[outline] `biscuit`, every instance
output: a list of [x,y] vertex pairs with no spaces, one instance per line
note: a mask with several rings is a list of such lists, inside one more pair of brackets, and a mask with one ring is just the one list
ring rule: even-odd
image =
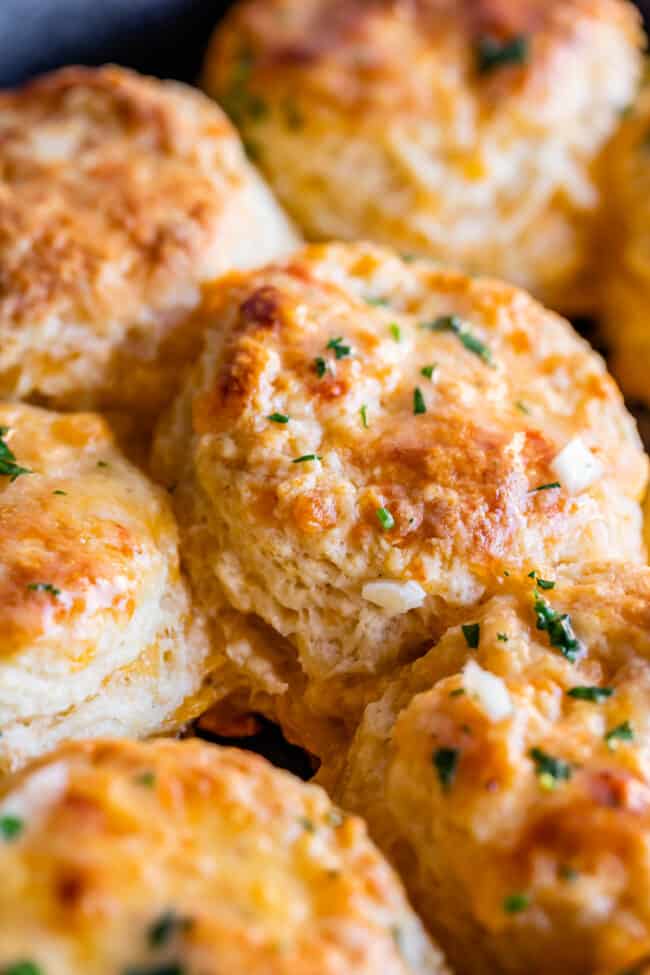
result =
[[176,527],[167,496],[120,455],[104,421],[94,414],[60,414],[18,404],[0,406],[0,595],[3,620],[0,635],[0,773],[16,767],[67,738],[125,735],[139,737],[181,724],[183,702],[199,689],[207,659],[207,644],[199,616],[191,609],[185,583],[180,574]]
[[203,72],[203,86],[221,102],[254,148],[261,166],[280,199],[311,239],[372,239],[400,250],[458,264],[472,273],[490,273],[526,287],[550,305],[575,312],[591,304],[590,235],[600,198],[592,167],[637,86],[643,37],[637,9],[619,0],[246,0],[237,4],[217,30],[209,48]]
[[319,787],[304,784],[249,753],[194,741],[138,744],[125,741],[69,743],[21,772],[0,789],[0,863],[5,879],[0,892],[0,964],[3,972],[31,970],[57,975],[139,972],[214,975],[378,975],[442,975],[446,971],[439,952],[429,943],[404,896],[400,882],[369,841],[362,821],[339,813]]
[[650,231],[647,224],[650,219],[650,88],[646,88],[623,121],[604,158],[605,202],[599,240],[600,270],[602,287],[600,313],[603,337],[608,349],[610,366],[626,395],[650,407],[650,384],[648,378],[648,364],[650,360],[650,317],[647,308],[650,297]]
[[380,700],[368,706],[334,795],[345,808],[364,811],[374,838],[400,869],[414,903],[458,971],[579,975],[641,971],[640,960],[650,958],[650,781],[647,758],[650,726],[650,568],[613,564],[585,567],[574,577],[504,579],[503,592],[465,618],[465,629],[453,626],[427,654],[395,680]]
[[46,75],[21,89],[0,94],[0,398],[25,400],[57,408],[126,410],[146,425],[175,388],[182,363],[192,354],[198,338],[183,323],[199,300],[201,283],[232,267],[247,267],[291,251],[297,240],[272,196],[246,158],[235,130],[216,106],[198,92],[176,82],[160,82],[114,66],[99,69],[69,68]]
[[493,590],[504,573],[608,558],[644,560],[640,505],[648,467],[633,423],[603,362],[564,321],[509,285],[439,269],[425,261],[406,262],[379,247],[360,245],[313,245],[283,263],[223,278],[210,293],[205,348],[175,403],[157,429],[153,466],[158,478],[175,487],[173,501],[180,527],[182,555],[199,605],[211,616],[216,657],[236,669],[247,686],[296,707],[341,718],[355,710],[348,698],[370,678],[387,673]]

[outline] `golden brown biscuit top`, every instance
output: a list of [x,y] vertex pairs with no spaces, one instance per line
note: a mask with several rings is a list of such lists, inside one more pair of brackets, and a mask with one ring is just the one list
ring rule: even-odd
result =
[[[242,180],[237,170],[244,162],[235,132],[221,113],[198,93],[171,82],[161,83],[115,67],[88,69],[76,67],[58,71],[0,96],[0,317],[2,328],[18,328],[51,316],[72,321],[94,321],[102,332],[121,317],[142,314],[142,302],[157,302],[184,282],[201,280],[214,263],[215,232],[226,195]],[[187,303],[187,295],[178,293],[178,304]]]
[[[424,580],[431,570],[424,557],[433,551],[463,558],[467,567],[486,574],[504,559],[547,558],[576,518],[613,486],[629,498],[638,498],[645,482],[646,465],[634,427],[603,364],[561,319],[547,312],[521,292],[502,284],[436,269],[426,262],[407,263],[376,247],[335,245],[309,248],[288,262],[247,276],[233,275],[214,288],[207,314],[222,332],[212,335],[192,387],[195,461],[199,479],[211,493],[211,471],[221,467],[246,496],[249,521],[269,530],[298,535],[306,546],[346,543],[350,554],[400,550],[416,579]],[[577,495],[558,482],[554,459],[577,434],[602,467],[602,478]],[[534,534],[545,550],[544,556],[531,541]]]
[[157,593],[169,575],[178,574],[175,525],[164,495],[122,457],[104,421],[92,414],[63,415],[23,406],[0,406],[0,565],[0,602],[3,608],[3,624],[0,635],[0,660],[44,644],[58,647],[62,655],[76,658],[78,666],[83,665],[83,647],[93,654],[99,634],[97,627],[126,624],[139,606]]
[[[385,776],[388,808],[430,869],[471,894],[467,909],[490,936],[526,940],[526,930],[558,938],[558,957],[575,958],[576,970],[591,961],[591,970],[622,971],[650,950],[648,843],[650,836],[650,806],[648,697],[650,693],[650,569],[612,564],[588,567],[572,578],[503,580],[504,593],[484,606],[467,623],[476,629],[476,649],[468,650],[468,633],[456,626],[413,668],[399,691],[402,709],[391,736],[392,750]],[[477,666],[502,685],[496,690],[471,680]],[[578,641],[571,650],[568,633]]]
[[368,841],[362,821],[340,814],[321,791],[274,769],[252,754],[191,742],[160,741],[149,744],[102,742],[68,744],[8,782],[0,794],[0,861],[6,881],[0,894],[0,963],[9,964],[26,958],[43,964],[48,974],[141,971],[283,975],[348,975],[384,971],[400,975],[442,972],[440,958],[428,945],[406,903],[395,876]]
[[446,92],[462,83],[475,93],[485,111],[503,111],[504,100],[518,102],[532,115],[542,118],[563,87],[560,77],[570,81],[577,62],[610,30],[618,32],[637,48],[642,46],[640,19],[633,5],[615,0],[425,0],[271,0],[246,0],[235,7],[216,36],[209,56],[209,71],[214,73],[229,109],[231,99],[241,108],[247,84],[260,97],[269,86],[285,84],[288,92],[297,84],[342,104],[359,108],[372,103],[379,111],[398,104],[402,110],[420,110],[441,104]]

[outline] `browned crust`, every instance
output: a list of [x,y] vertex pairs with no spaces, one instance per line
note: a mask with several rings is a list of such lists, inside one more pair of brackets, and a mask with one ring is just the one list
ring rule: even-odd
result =
[[[350,105],[367,101],[385,107],[387,100],[413,106],[426,104],[430,96],[426,91],[417,91],[417,73],[404,72],[404,64],[439,59],[442,64],[455,61],[476,93],[490,101],[512,94],[537,91],[538,97],[556,70],[555,57],[563,49],[585,43],[584,27],[600,21],[617,26],[637,49],[644,43],[638,11],[631,4],[617,0],[310,0],[244,0],[233,8],[212,40],[207,57],[204,78],[207,89],[222,94],[227,90],[233,61],[245,53],[252,58],[251,85],[261,92],[298,82]],[[531,49],[525,64],[509,64],[484,76],[477,69],[477,47],[486,37],[505,43],[523,35]]]

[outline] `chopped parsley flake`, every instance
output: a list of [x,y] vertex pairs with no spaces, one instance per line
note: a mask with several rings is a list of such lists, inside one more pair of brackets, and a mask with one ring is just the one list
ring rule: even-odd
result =
[[318,377],[318,378],[322,378],[328,370],[327,361],[322,357],[320,356],[315,358],[314,363],[314,368]]
[[528,493],[535,493],[547,490],[554,489],[561,489],[561,484],[557,481],[551,482],[540,485],[530,490]]
[[614,692],[613,688],[593,686],[574,686],[566,692],[568,696],[578,700],[597,703],[612,696]]
[[150,947],[157,948],[165,946],[172,938],[177,933],[181,933],[187,931],[192,925],[191,919],[177,916],[174,911],[170,910],[165,912],[155,921],[150,926],[147,933],[147,939]]
[[534,602],[534,608],[537,620],[537,629],[548,633],[550,645],[560,650],[563,656],[571,662],[575,662],[581,649],[580,644],[573,630],[568,614],[560,614],[554,610],[546,600],[536,591]]
[[368,423],[367,408],[367,404],[363,404],[360,409],[360,413],[362,424],[365,429],[368,429],[369,424]]
[[15,481],[19,476],[32,473],[32,471],[17,464],[15,456],[7,444],[5,443],[4,438],[9,433],[9,428],[5,426],[0,426],[0,476],[8,476],[11,482]]
[[465,692],[464,688],[460,687],[456,688],[449,693],[450,698],[451,697],[456,697],[461,696],[465,694]]
[[477,67],[480,74],[484,75],[504,66],[509,65],[521,65],[527,61],[529,52],[529,41],[526,35],[519,34],[505,41],[490,35],[481,36],[476,43],[476,51]]
[[146,770],[136,775],[135,780],[136,783],[145,787],[151,788],[155,785],[156,779],[155,773],[150,770]]
[[434,363],[429,365],[425,366],[420,370],[420,374],[425,377],[431,380],[435,371],[437,367],[437,363]]
[[101,460],[97,462],[97,467],[102,468],[106,468],[110,465],[105,461]]
[[53,491],[53,495],[59,495],[64,496],[68,493],[62,490],[58,489]]
[[562,759],[556,758],[548,754],[539,748],[535,747],[530,750],[529,754],[536,766],[536,773],[541,785],[546,788],[551,789],[560,781],[565,781],[570,779],[572,772],[571,765]]
[[2,975],[43,975],[42,970],[37,964],[29,960],[22,960],[9,965],[9,966],[2,968]]
[[287,126],[290,130],[295,131],[303,127],[305,120],[302,113],[293,99],[287,96],[283,104],[283,110]]
[[433,754],[433,763],[436,769],[441,786],[444,790],[448,790],[452,785],[456,775],[459,758],[459,750],[451,748],[439,748]]
[[249,49],[243,47],[234,63],[229,84],[221,99],[222,106],[235,123],[240,124],[248,117],[258,121],[265,117],[268,112],[267,104],[257,95],[250,92],[249,85],[254,64],[254,56]]
[[449,315],[440,317],[429,323],[422,323],[422,327],[432,331],[441,332],[451,331],[457,336],[465,348],[477,356],[488,365],[493,365],[492,355],[488,347],[471,332],[463,323],[458,315]]
[[503,910],[509,914],[517,914],[527,909],[530,904],[530,897],[525,893],[514,893],[505,897],[503,901]]
[[0,838],[6,841],[11,841],[19,836],[23,829],[24,824],[22,819],[14,815],[7,814],[0,817]]
[[634,732],[629,722],[627,720],[609,731],[605,734],[604,738],[610,750],[616,750],[620,741],[631,742],[634,738]]
[[502,632],[498,632],[500,633],[497,633],[497,637],[498,641],[503,642],[508,642],[509,638],[507,634]]
[[461,628],[468,648],[472,649],[476,649],[479,647],[480,639],[480,623],[473,623],[471,624],[464,624]]
[[554,589],[555,585],[555,581],[547,580],[540,578],[542,577],[537,577],[536,582],[540,589],[545,590],[550,590]]
[[526,415],[531,415],[531,410],[523,401],[519,400],[515,404],[516,408],[522,413]]
[[559,867],[558,871],[560,878],[567,882],[571,883],[578,879],[579,873],[576,869],[564,864]]
[[61,594],[61,590],[57,588],[51,583],[39,582],[36,582],[28,584],[27,588],[32,591],[43,592],[47,593],[57,598]]
[[400,342],[402,337],[400,326],[396,323],[391,323],[389,327],[391,334],[393,338],[396,342]]
[[316,832],[316,827],[312,819],[305,817],[299,817],[298,821],[301,827],[307,832],[312,833]]
[[392,515],[386,507],[381,507],[376,510],[376,515],[382,528],[387,531],[393,528],[395,523]]
[[292,460],[293,464],[312,461],[318,461],[322,460],[322,456],[312,453],[310,454],[306,454],[293,459]]
[[389,305],[388,299],[383,297],[374,297],[366,297],[365,300],[368,305],[376,307],[385,307]]
[[289,421],[289,416],[275,412],[267,416],[267,419],[273,422],[280,424],[287,424]]
[[413,411],[416,416],[427,412],[424,397],[419,387],[415,387],[413,395]]
[[338,360],[346,357],[351,354],[351,346],[344,344],[346,340],[342,337],[336,337],[338,338],[333,338],[328,341],[326,348],[334,351],[335,357]]
[[391,936],[394,942],[396,948],[399,953],[404,956],[405,954],[405,944],[403,930],[397,925],[392,925],[390,929]]

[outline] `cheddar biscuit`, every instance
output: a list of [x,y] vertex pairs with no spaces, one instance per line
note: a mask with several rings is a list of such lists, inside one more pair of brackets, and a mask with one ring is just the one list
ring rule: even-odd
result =
[[175,486],[173,500],[180,526],[182,553],[198,602],[211,618],[217,656],[241,675],[244,684],[296,707],[345,718],[356,688],[416,654],[420,645],[492,590],[504,571],[534,567],[545,573],[558,565],[603,558],[643,560],[640,502],[646,479],[646,463],[635,428],[601,359],[563,321],[511,286],[438,269],[427,262],[405,262],[382,248],[360,245],[313,245],[286,262],[254,272],[230,275],[214,286],[205,314],[212,319],[203,352],[174,405],[158,428],[153,461],[158,478]]
[[177,726],[182,721],[181,706],[200,687],[208,648],[199,616],[192,610],[179,567],[176,526],[165,492],[151,483],[120,454],[103,420],[92,414],[64,415],[22,405],[1,405],[0,412],[0,598],[3,620],[0,632],[0,774],[53,747],[61,739],[105,735],[142,736]]
[[339,813],[319,788],[302,783],[252,754],[191,741],[141,744],[117,741],[69,744],[24,770],[0,788],[0,861],[5,879],[0,892],[0,966],[4,973],[29,963],[50,975],[171,972],[187,975],[352,975],[443,975],[444,965],[406,902],[400,883],[367,838],[362,821]]
[[501,594],[470,614],[391,684],[383,697],[368,707],[334,795],[347,809],[364,811],[375,840],[398,866],[416,906],[459,971],[579,975],[640,971],[650,952],[650,870],[647,853],[650,836],[650,783],[647,758],[650,728],[650,570],[645,567],[609,564],[583,568],[572,577],[505,579]]
[[468,271],[493,274],[524,286],[553,306],[578,311],[593,300],[585,269],[590,259],[590,234],[600,198],[593,167],[623,108],[634,98],[643,39],[638,10],[623,0],[356,0],[241,0],[219,26],[208,51],[203,74],[203,86],[220,101],[245,134],[277,194],[311,239],[371,239],[401,250],[459,264]]
[[645,87],[631,111],[627,114],[606,153],[604,163],[605,205],[603,209],[599,242],[601,289],[600,316],[612,370],[626,395],[650,407],[650,386],[648,368],[650,361],[650,317],[647,310],[650,296],[650,232],[647,227],[650,216],[650,150],[649,145],[650,123],[650,88]]
[[217,107],[199,93],[178,83],[155,81],[118,67],[96,69],[68,68],[46,75],[21,89],[0,93],[0,397],[68,409],[123,409],[135,414],[146,425],[174,389],[180,370],[196,344],[196,336],[183,322],[199,300],[201,283],[232,267],[247,267],[290,251],[297,239],[264,184],[247,161],[235,131]]

